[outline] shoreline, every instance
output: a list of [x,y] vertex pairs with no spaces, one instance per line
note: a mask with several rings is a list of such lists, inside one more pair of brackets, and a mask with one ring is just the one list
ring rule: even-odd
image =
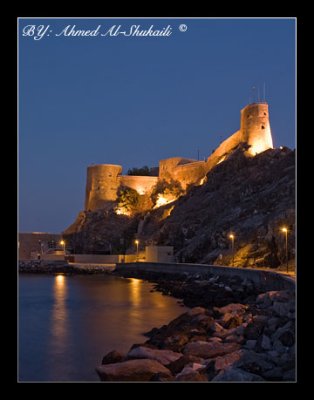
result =
[[154,284],[154,290],[178,299],[178,302],[192,309],[161,327],[155,327],[143,335],[149,338],[141,344],[134,344],[126,355],[115,349],[104,356],[101,365],[95,368],[101,381],[117,381],[202,382],[218,382],[222,381],[237,382],[255,382],[260,381],[283,382],[292,382],[296,381],[295,370],[295,290],[287,290],[265,291],[248,279],[228,278],[210,274],[204,276],[175,274],[162,275],[137,273],[119,273],[115,271],[113,275],[146,280]]
[[224,381],[235,382],[244,381],[249,382],[262,381],[295,382],[295,290],[266,290],[249,279],[236,276],[221,276],[212,273],[198,274],[153,272],[149,271],[121,271],[103,270],[90,268],[81,270],[68,264],[44,263],[35,260],[24,265],[20,263],[20,273],[59,274],[73,275],[108,274],[121,277],[142,279],[153,284],[153,291],[158,291],[165,295],[169,295],[177,299],[179,303],[191,309],[162,327],[154,327],[143,335],[148,338],[144,343],[134,344],[125,355],[114,349],[103,357],[102,364],[95,369],[101,381],[148,381],[209,382]]
[[111,273],[114,268],[113,266],[104,265],[88,264],[84,265],[80,264],[70,264],[66,262],[62,261],[55,261],[33,260],[20,260],[18,272],[22,274],[48,274],[53,275],[57,274],[72,275],[81,275],[102,274],[106,274]]

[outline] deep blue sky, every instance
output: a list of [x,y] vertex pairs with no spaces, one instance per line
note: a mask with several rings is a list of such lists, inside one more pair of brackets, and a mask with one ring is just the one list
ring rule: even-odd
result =
[[[284,145],[295,148],[295,20],[289,20],[105,20],[29,20],[21,19],[19,25],[19,210],[20,231],[33,231],[60,232],[73,222],[78,212],[84,207],[86,168],[91,163],[111,163],[123,165],[125,173],[130,167],[157,166],[159,159],[175,156],[197,158],[198,147],[201,158],[208,156],[218,143],[240,128],[240,109],[248,103],[252,86],[266,84],[266,98],[270,107],[270,122],[275,146]],[[56,37],[52,35],[70,24],[76,24],[76,29],[95,29],[100,23],[103,30],[114,24],[122,24],[126,29],[133,24],[141,24],[143,29],[152,25],[160,29],[170,24],[174,33],[169,37]],[[21,35],[22,28],[30,24],[49,24],[53,33],[39,41]],[[184,22],[188,28],[186,32],[180,32],[178,26]]]

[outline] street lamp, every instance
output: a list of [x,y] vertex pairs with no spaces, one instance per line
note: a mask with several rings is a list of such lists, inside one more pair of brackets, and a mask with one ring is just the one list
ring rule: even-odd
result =
[[135,243],[137,247],[136,256],[136,261],[138,261],[139,247],[139,240],[135,240]]
[[40,249],[40,253],[42,256],[43,252],[43,244],[41,240],[37,241],[39,242]]
[[234,266],[234,241],[235,237],[234,234],[230,234],[229,237],[231,239],[232,247],[232,266]]
[[281,230],[285,235],[285,248],[286,260],[286,264],[287,274],[289,270],[288,267],[288,231],[287,227],[282,227]]
[[64,255],[66,255],[65,242],[66,241],[62,240],[60,241],[60,245],[62,245],[64,250]]

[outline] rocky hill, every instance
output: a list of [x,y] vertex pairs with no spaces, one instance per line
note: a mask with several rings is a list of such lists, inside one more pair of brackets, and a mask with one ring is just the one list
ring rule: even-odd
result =
[[285,261],[285,238],[280,229],[284,224],[289,229],[288,238],[289,259],[294,260],[295,239],[294,235],[295,221],[295,152],[287,148],[268,150],[254,157],[247,157],[244,147],[240,146],[223,161],[209,172],[203,185],[192,187],[175,202],[144,213],[139,213],[131,217],[114,214],[114,204],[108,204],[107,208],[96,212],[81,212],[75,222],[63,233],[75,253],[117,253],[134,251],[134,238],[138,236],[142,249],[146,244],[173,245],[178,261],[223,264],[231,265],[232,259],[230,233],[234,233],[234,265],[243,266],[255,265],[259,266],[276,267]]

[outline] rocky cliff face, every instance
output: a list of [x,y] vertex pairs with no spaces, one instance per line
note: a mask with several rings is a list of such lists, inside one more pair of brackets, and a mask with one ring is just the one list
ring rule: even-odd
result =
[[[173,245],[178,261],[191,262],[231,264],[233,255],[234,265],[247,266],[251,265],[276,267],[285,261],[285,238],[280,229],[284,224],[289,229],[288,240],[289,259],[294,260],[295,196],[295,152],[288,149],[270,149],[254,157],[246,157],[244,148],[240,147],[228,155],[226,159],[207,174],[207,181],[201,186],[193,187],[175,202],[143,214],[130,217],[115,214],[111,205],[101,211],[80,213],[74,224],[66,230],[64,234],[75,252],[119,252],[127,250],[132,251],[132,244],[136,233],[142,246],[146,244]],[[231,231],[235,237],[233,254],[229,237]]]

